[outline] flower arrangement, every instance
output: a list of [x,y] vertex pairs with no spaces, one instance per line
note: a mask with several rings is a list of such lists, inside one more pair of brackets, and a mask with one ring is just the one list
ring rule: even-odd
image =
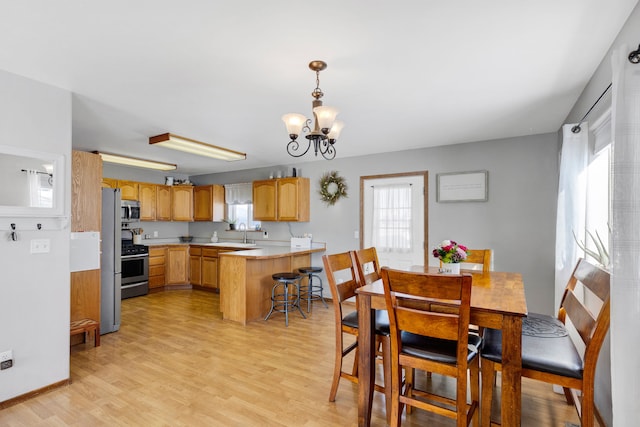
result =
[[469,251],[466,246],[458,244],[457,242],[450,240],[444,240],[437,246],[433,250],[433,256],[440,259],[444,263],[460,263],[466,259]]

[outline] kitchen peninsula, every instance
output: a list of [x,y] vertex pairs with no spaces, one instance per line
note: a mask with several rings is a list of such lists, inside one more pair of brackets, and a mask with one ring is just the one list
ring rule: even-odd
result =
[[280,272],[290,272],[302,267],[307,267],[311,265],[311,253],[325,252],[325,245],[316,243],[310,248],[294,248],[278,246],[267,246],[257,249],[238,252],[231,252],[220,254],[219,262],[220,270],[220,309],[223,314],[223,319],[235,321],[245,325],[249,322],[264,319],[271,306],[271,292],[273,285],[272,274]]

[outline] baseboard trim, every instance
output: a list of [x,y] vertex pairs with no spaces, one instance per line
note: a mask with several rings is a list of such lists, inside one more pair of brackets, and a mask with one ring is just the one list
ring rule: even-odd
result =
[[0,410],[7,408],[33,398],[37,396],[51,391],[70,384],[70,379],[66,379],[49,385],[13,398],[5,401],[0,402]]

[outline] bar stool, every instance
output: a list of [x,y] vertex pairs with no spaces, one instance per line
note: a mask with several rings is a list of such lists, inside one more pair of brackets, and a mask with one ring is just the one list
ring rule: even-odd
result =
[[[320,300],[326,308],[329,308],[323,297],[323,283],[321,277],[313,273],[319,273],[324,270],[320,267],[312,267],[307,267],[299,268],[298,271],[304,275],[308,275],[308,281],[306,286],[302,286],[300,291],[301,293],[301,299],[307,301],[307,311],[310,312],[311,302],[315,300]],[[314,276],[319,282],[319,284],[313,284],[313,280]]]
[[[271,300],[271,308],[265,319],[266,321],[272,315],[274,311],[280,312],[285,314],[285,325],[288,326],[288,316],[290,309],[297,308],[300,312],[303,318],[307,318],[299,307],[300,293],[299,281],[302,277],[302,275],[298,273],[288,272],[274,273],[272,277],[275,282],[272,289]],[[289,292],[289,288],[291,286],[295,287],[295,292]]]

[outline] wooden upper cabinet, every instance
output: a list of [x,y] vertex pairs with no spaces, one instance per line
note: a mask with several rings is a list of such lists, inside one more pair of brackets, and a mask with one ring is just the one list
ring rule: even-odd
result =
[[118,186],[121,190],[121,200],[139,200],[139,183],[134,181],[118,180]]
[[277,221],[276,200],[276,180],[273,179],[269,180],[253,181],[253,219],[263,221]]
[[224,217],[224,187],[221,185],[206,185],[194,187],[194,221],[223,221]]
[[308,178],[285,178],[281,179],[277,179],[277,208],[279,221],[309,221],[310,217],[310,187]]
[[258,181],[254,181],[253,186],[253,198],[254,220],[269,221],[309,221],[310,217],[310,194],[309,178],[283,178],[281,179],[275,179]]
[[118,188],[117,185],[117,179],[109,178],[102,178],[102,188],[114,188],[112,189]]
[[140,221],[155,221],[156,219],[157,189],[156,191],[157,184],[139,183],[138,187],[140,206]]
[[171,186],[172,212],[172,221],[193,221],[193,186],[183,185],[185,186]]
[[156,221],[171,221],[171,186],[161,185],[156,185]]
[[101,226],[102,192],[101,193],[102,170],[102,161],[99,155],[93,153],[78,151],[72,151],[72,194],[71,227],[71,232],[90,231],[101,231]]

